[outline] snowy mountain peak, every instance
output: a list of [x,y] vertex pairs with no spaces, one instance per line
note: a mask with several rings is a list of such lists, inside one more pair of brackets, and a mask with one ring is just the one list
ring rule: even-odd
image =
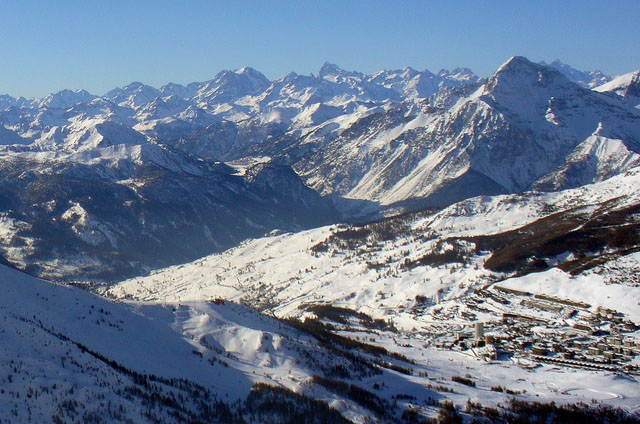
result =
[[123,87],[122,89],[124,93],[132,93],[138,91],[152,89],[150,90],[155,90],[154,88],[146,85],[138,81],[134,81]]
[[506,72],[515,72],[535,70],[535,71],[539,70],[542,65],[535,64],[535,63],[522,56],[513,56],[500,66],[494,75]]
[[21,97],[15,98],[6,94],[2,94],[4,95],[0,95],[0,111],[5,110],[12,107],[29,107],[35,104],[35,99],[28,99]]
[[105,94],[106,98],[113,101],[117,104],[129,107],[136,109],[149,103],[162,95],[160,91],[153,87],[149,86],[137,81],[135,81],[121,88],[114,89]]
[[270,83],[269,79],[265,75],[251,67],[244,67],[235,71],[236,74],[241,75],[245,77],[252,82],[255,87],[259,89],[263,89],[267,87]]
[[257,78],[262,80],[266,82],[270,81],[260,72],[251,67],[243,67],[237,70],[234,72],[240,75],[245,75],[252,78]]
[[144,86],[144,84],[138,81],[134,81],[123,87],[126,90],[134,90]]
[[205,103],[210,108],[215,104],[220,104],[234,101],[244,96],[256,94],[264,90],[270,85],[270,81],[261,73],[250,68],[246,67],[235,71],[225,70],[221,71],[211,80],[205,82],[200,85],[194,98],[199,103]]
[[258,72],[254,69],[250,67],[241,67],[243,68],[236,69],[234,72],[238,74],[242,74],[256,72]]
[[280,80],[277,82],[281,82],[286,85],[294,82],[302,76],[297,73],[293,71],[287,74]]
[[264,84],[268,84],[269,80],[265,76],[259,72],[249,67],[245,67],[235,70],[225,70],[218,72],[212,80],[208,81],[209,82],[223,83],[228,82],[245,80],[254,78],[260,81]]
[[640,107],[640,70],[631,72],[618,77],[607,83],[599,86],[594,89],[596,91],[606,93],[606,92],[616,94],[624,99],[624,101],[636,107]]
[[343,82],[347,80],[356,80],[358,81],[363,79],[365,75],[359,72],[353,71],[348,71],[341,68],[338,65],[327,62],[325,62],[319,71],[319,76],[320,78],[334,82]]
[[411,67],[406,67],[403,69],[402,76],[404,78],[412,78],[418,74],[419,74],[419,72]]
[[175,83],[168,83],[160,88],[160,92],[164,95],[176,95],[186,99],[191,97],[195,94],[195,90],[189,88],[179,84]]
[[42,99],[40,103],[41,106],[57,108],[67,108],[77,104],[89,102],[98,97],[91,94],[83,89],[73,90],[65,89],[49,95]]
[[16,104],[16,99],[6,94],[2,94],[1,96],[0,94],[0,110],[3,110]]
[[320,69],[318,74],[320,78],[324,78],[327,76],[331,76],[338,75],[344,72],[338,65],[327,62],[326,61]]
[[[451,80],[456,80],[462,82],[475,82],[479,80],[479,78],[471,69],[467,68],[463,68],[457,67],[451,71],[446,69],[441,69],[437,74],[439,77]],[[426,69],[425,72],[429,72]]]
[[502,93],[509,96],[515,96],[522,98],[523,92],[516,91],[528,87],[534,87],[548,88],[552,85],[558,86],[563,85],[571,85],[571,82],[558,71],[552,67],[535,63],[522,56],[514,56],[502,65],[487,81],[485,85],[485,93]]

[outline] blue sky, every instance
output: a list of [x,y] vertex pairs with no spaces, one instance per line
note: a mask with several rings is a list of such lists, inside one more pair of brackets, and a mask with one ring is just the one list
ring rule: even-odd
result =
[[0,93],[37,97],[65,88],[83,88],[98,94],[136,80],[157,86],[171,81],[181,83],[211,79],[220,70],[252,66],[271,78],[279,78],[291,71],[308,74],[317,71],[326,60],[347,69],[355,69],[367,72],[408,66],[435,71],[464,65],[485,77],[512,55],[524,55],[535,61],[559,59],[581,70],[599,69],[610,74],[620,74],[640,68],[640,0],[595,1],[583,0],[527,1],[523,0],[425,1],[326,0],[292,1],[273,0],[255,1],[181,1],[3,0],[0,4]]

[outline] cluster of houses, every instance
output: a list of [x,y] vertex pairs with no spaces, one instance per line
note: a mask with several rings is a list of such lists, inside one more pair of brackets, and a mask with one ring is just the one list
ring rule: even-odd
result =
[[[466,325],[454,324],[446,331],[433,339],[433,345],[440,348],[460,351],[488,360],[512,357],[525,357],[538,363],[542,362],[563,366],[605,370],[640,374],[637,358],[640,353],[640,328],[634,322],[625,319],[623,314],[614,310],[599,307],[594,310],[590,304],[551,296],[536,294],[494,285],[477,291],[466,299],[464,307],[457,311],[457,318],[466,321]],[[493,318],[480,322],[477,317],[486,317],[489,312]]]

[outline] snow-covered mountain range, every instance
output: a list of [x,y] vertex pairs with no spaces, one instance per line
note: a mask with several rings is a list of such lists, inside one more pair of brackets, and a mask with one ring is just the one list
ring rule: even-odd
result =
[[355,121],[349,128],[333,139],[311,135],[294,147],[308,151],[311,144],[313,153],[300,155],[294,166],[312,187],[324,194],[336,194],[352,199],[368,200],[386,205],[420,199],[423,205],[443,205],[479,194],[513,193],[534,188],[549,190],[573,187],[605,179],[638,165],[640,148],[638,131],[640,115],[618,96],[585,89],[567,79],[553,68],[533,63],[524,58],[517,57],[509,60],[482,84],[468,85],[458,89],[443,90],[423,103],[390,107]]
[[[597,70],[587,72],[578,70],[556,59],[548,65],[558,70],[566,76],[570,80],[577,83],[583,87],[592,89],[602,85],[611,81],[612,77],[608,76]],[[540,64],[547,65],[544,61]]]
[[209,81],[156,88],[135,82],[97,97],[83,90],[66,90],[38,99],[0,97],[0,143],[1,253],[8,261],[35,274],[51,278],[112,280],[202,256],[276,229],[302,229],[356,217],[367,217],[430,206],[444,206],[471,196],[569,188],[604,180],[639,164],[640,123],[634,73],[589,90],[584,74],[556,61],[549,66],[515,56],[484,81],[464,67],[435,73],[407,68],[366,75],[326,63],[317,75],[290,74],[273,82],[252,68],[221,72]]

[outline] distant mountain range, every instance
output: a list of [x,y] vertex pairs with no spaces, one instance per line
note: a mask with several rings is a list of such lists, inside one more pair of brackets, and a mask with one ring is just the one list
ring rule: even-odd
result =
[[486,81],[457,88],[447,88],[423,102],[394,105],[355,120],[350,126],[336,137],[316,135],[322,131],[312,132],[288,147],[294,166],[312,186],[324,194],[337,194],[349,198],[370,200],[384,205],[420,201],[423,205],[441,206],[479,194],[511,193],[534,189],[554,190],[573,187],[607,178],[639,164],[640,139],[638,110],[630,107],[620,97],[587,89],[570,81],[554,68],[516,57],[511,59]]
[[545,66],[515,56],[485,80],[464,67],[435,73],[408,68],[367,75],[326,63],[317,75],[290,74],[273,82],[252,68],[220,72],[212,80],[188,85],[168,84],[159,89],[135,82],[97,97],[84,90],[64,90],[37,100],[0,96],[0,256],[34,274],[52,278],[112,280],[202,256],[276,229],[295,230],[347,219],[369,218],[398,211],[446,205],[474,195],[571,188],[609,178],[640,164],[640,92],[637,72],[612,80],[598,72],[581,72],[557,61]]
[[[556,59],[548,65],[558,70],[570,80],[586,88],[594,88],[611,81],[612,77],[605,75],[600,70],[588,71],[580,71]],[[544,61],[539,63],[542,65],[547,65]]]

